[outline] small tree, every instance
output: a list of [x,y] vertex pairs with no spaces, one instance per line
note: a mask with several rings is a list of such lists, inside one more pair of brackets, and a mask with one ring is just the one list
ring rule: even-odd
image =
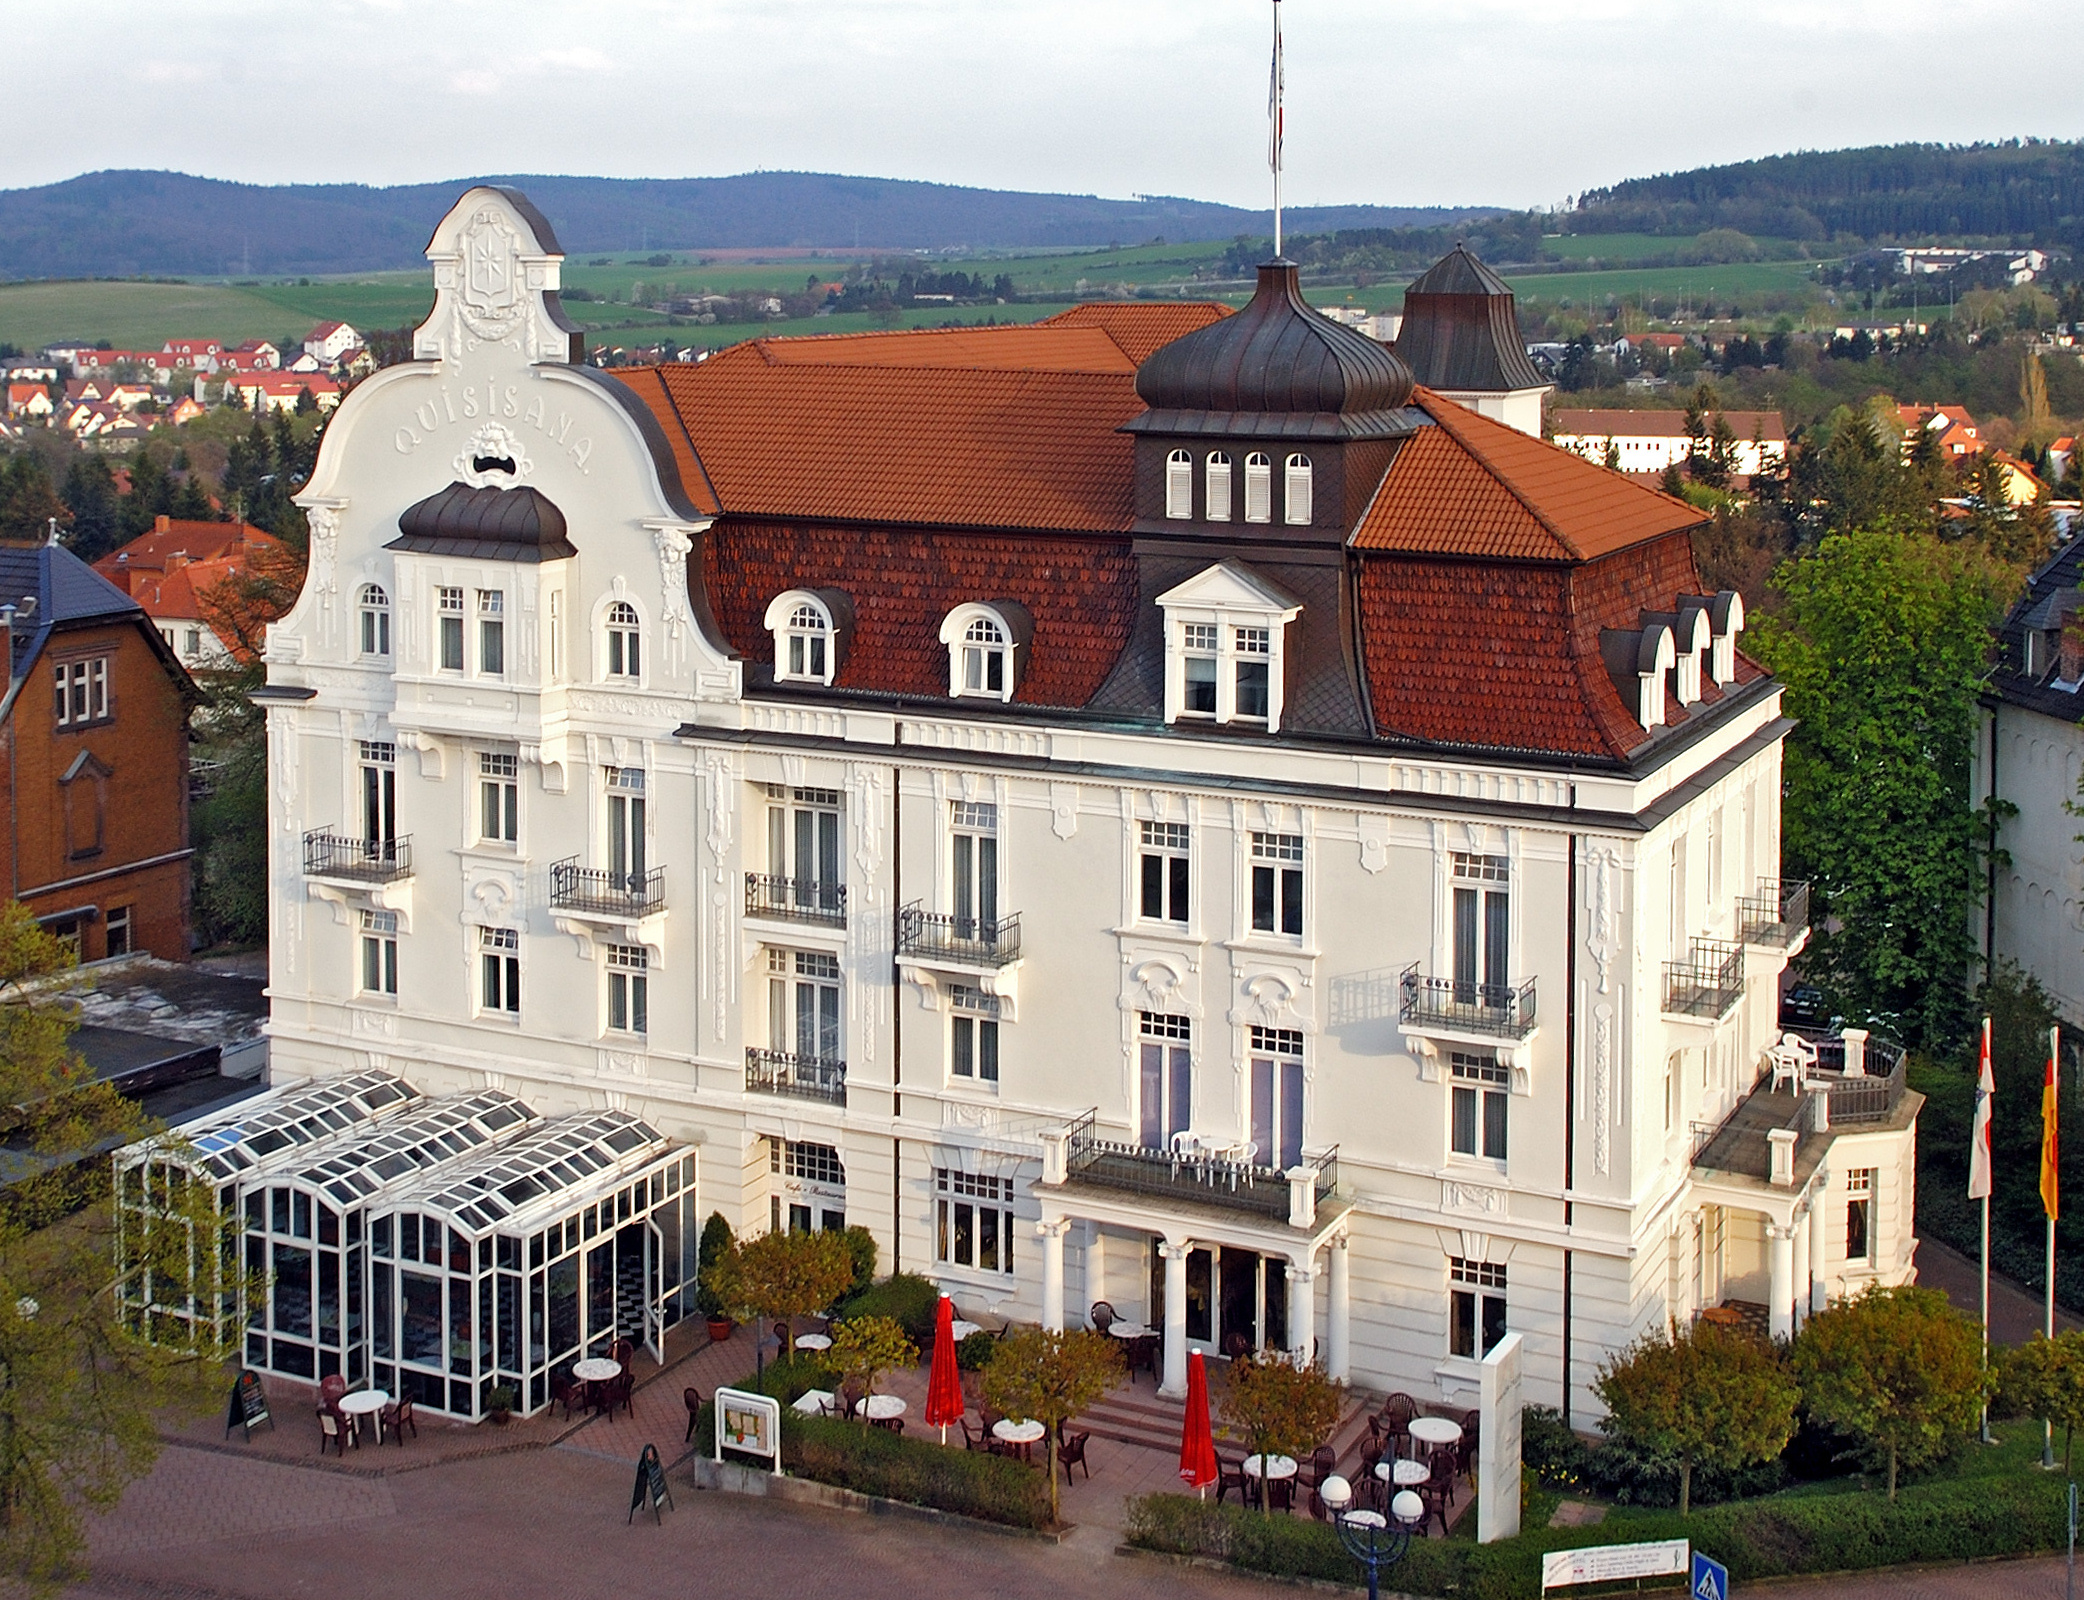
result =
[[[853,1280],[853,1259],[837,1232],[806,1233],[773,1232],[734,1244],[724,1258],[718,1282],[724,1301],[758,1319],[778,1318],[784,1321],[788,1348],[793,1349],[795,1318],[815,1315],[833,1305],[847,1290]],[[760,1342],[756,1337],[756,1367]]]
[[1680,1515],[1690,1515],[1691,1475],[1699,1463],[1731,1470],[1768,1459],[1783,1449],[1792,1435],[1799,1392],[1777,1352],[1746,1335],[1705,1323],[1654,1331],[1602,1367],[1594,1388],[1608,1408],[1605,1431],[1652,1455],[1670,1458],[1680,1467]]
[[1258,1358],[1238,1357],[1231,1366],[1228,1391],[1221,1406],[1224,1419],[1247,1440],[1252,1453],[1261,1456],[1260,1493],[1263,1511],[1268,1509],[1269,1476],[1263,1468],[1271,1455],[1306,1458],[1336,1430],[1343,1405],[1344,1386],[1329,1379],[1319,1363],[1300,1365],[1277,1353]]
[[835,1322],[830,1329],[832,1344],[825,1360],[846,1380],[858,1382],[864,1394],[872,1393],[883,1372],[916,1364],[920,1353],[900,1324],[888,1317],[870,1316]]
[[720,1212],[712,1212],[702,1229],[698,1251],[697,1310],[706,1318],[724,1316],[727,1302],[717,1286],[721,1264],[732,1248],[734,1237],[729,1224]]
[[996,1356],[983,1370],[981,1386],[988,1403],[1010,1415],[1044,1424],[1052,1521],[1058,1521],[1060,1498],[1055,1474],[1059,1430],[1121,1380],[1123,1362],[1115,1339],[1083,1329],[1057,1333],[1025,1328],[1001,1341]]
[[2010,1351],[1998,1366],[1998,1386],[2005,1400],[2025,1414],[2042,1418],[2064,1429],[2064,1471],[2068,1473],[2074,1430],[2084,1419],[2084,1331],[2066,1330],[2050,1340],[2037,1332],[2029,1342]]
[[1888,1498],[1895,1499],[1900,1465],[1918,1465],[1940,1453],[1951,1436],[1967,1432],[1977,1421],[1985,1387],[1980,1330],[1938,1291],[1910,1286],[1875,1286],[1856,1298],[1839,1303],[1812,1317],[1792,1346],[1791,1365],[1810,1414],[1859,1437],[1888,1458]]

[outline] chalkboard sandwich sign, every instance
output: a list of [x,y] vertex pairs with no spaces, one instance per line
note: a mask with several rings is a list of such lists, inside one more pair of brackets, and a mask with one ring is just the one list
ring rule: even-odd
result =
[[226,1419],[225,1438],[229,1438],[234,1427],[243,1427],[245,1440],[249,1442],[254,1428],[264,1423],[272,1427],[273,1421],[259,1376],[250,1370],[242,1369],[229,1395]]

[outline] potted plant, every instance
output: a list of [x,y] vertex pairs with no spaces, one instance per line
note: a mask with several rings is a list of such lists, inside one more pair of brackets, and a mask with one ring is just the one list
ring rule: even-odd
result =
[[698,1252],[697,1310],[706,1318],[707,1329],[712,1342],[722,1342],[729,1339],[736,1325],[729,1314],[717,1279],[733,1242],[733,1235],[729,1225],[720,1212],[713,1212],[705,1224],[701,1235]]
[[507,1425],[516,1406],[518,1397],[514,1387],[501,1385],[493,1388],[488,1395],[488,1414],[493,1425],[503,1427]]

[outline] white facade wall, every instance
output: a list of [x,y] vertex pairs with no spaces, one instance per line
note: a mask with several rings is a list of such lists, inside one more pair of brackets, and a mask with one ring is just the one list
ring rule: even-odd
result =
[[2009,860],[1996,869],[1994,906],[1978,905],[1975,937],[1998,961],[2012,960],[2038,977],[2052,998],[2060,1015],[2073,1026],[2084,1024],[2084,845],[2077,837],[2084,825],[2067,807],[2078,802],[2084,766],[2084,728],[2011,703],[1984,712],[1971,791],[1982,797],[1990,792],[1993,774],[1997,793],[2018,809],[2000,822],[2000,843]]

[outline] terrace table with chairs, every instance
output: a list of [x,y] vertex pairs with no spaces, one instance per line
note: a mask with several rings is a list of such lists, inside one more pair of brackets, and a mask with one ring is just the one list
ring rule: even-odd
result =
[[391,1403],[391,1396],[384,1389],[365,1389],[342,1395],[336,1403],[336,1408],[349,1422],[349,1440],[358,1446],[365,1418],[377,1418],[375,1425],[378,1429],[378,1443],[382,1443],[382,1429],[381,1414]]
[[1032,1446],[1044,1438],[1046,1430],[1042,1422],[1026,1419],[1003,1418],[992,1424],[991,1434],[1002,1443],[1018,1450],[1023,1461],[1031,1460]]

